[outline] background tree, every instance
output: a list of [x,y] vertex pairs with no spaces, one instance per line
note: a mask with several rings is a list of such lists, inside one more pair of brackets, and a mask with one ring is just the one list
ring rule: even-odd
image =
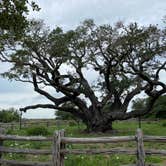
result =
[[18,122],[19,120],[20,115],[19,115],[18,111],[13,108],[8,108],[10,109],[4,109],[0,110],[0,122],[7,123],[12,122],[15,121],[13,122]]
[[[7,51],[3,51],[2,60],[10,63],[12,66],[9,71],[2,76],[19,81],[32,83],[35,91],[45,97],[50,101],[48,104],[39,104],[25,107],[20,110],[25,111],[29,109],[44,108],[49,108],[61,111],[69,112],[76,117],[81,119],[87,126],[87,131],[100,131],[104,132],[112,129],[112,122],[115,120],[122,120],[150,113],[155,102],[162,94],[166,93],[166,84],[160,78],[160,72],[166,70],[166,30],[150,25],[147,27],[137,25],[137,23],[132,23],[126,26],[119,22],[113,27],[109,25],[96,26],[92,20],[86,20],[83,24],[79,26],[74,30],[63,32],[62,28],[57,28],[51,31],[44,27],[43,23],[35,21],[31,22],[31,26],[27,27],[25,36],[11,52]],[[140,112],[136,111],[127,112],[128,106],[133,97],[141,93],[143,90],[150,98],[147,107]],[[57,93],[62,96],[57,98]]]
[[[161,96],[158,98],[153,106],[151,113],[144,116],[144,118],[155,118],[166,119],[166,95],[162,96]],[[147,106],[150,99],[149,97],[147,98],[139,98],[134,101],[132,107],[133,110],[142,110],[146,109]]]

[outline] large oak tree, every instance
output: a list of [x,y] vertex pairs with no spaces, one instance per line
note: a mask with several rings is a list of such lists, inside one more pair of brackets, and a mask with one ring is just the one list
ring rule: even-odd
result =
[[[104,132],[112,129],[112,122],[116,120],[123,120],[150,113],[153,105],[160,95],[166,93],[166,84],[160,78],[160,72],[165,72],[166,68],[166,30],[152,25],[146,26],[140,26],[136,23],[132,23],[128,25],[123,25],[120,21],[114,26],[106,25],[98,26],[91,20],[86,20],[74,30],[63,32],[62,28],[57,28],[51,31],[44,27],[42,22],[38,22],[32,21],[31,26],[27,27],[26,35],[15,45],[9,46],[12,51],[3,51],[1,54],[1,60],[5,62],[9,62],[12,66],[9,71],[3,74],[4,77],[30,83],[34,86],[35,91],[45,97],[50,101],[48,104],[39,104],[25,107],[20,110],[25,111],[29,109],[44,108],[49,108],[68,112],[81,119],[86,124],[89,131],[99,131]],[[136,111],[127,112],[131,100],[142,92],[150,96],[150,100],[146,108],[140,112]]]

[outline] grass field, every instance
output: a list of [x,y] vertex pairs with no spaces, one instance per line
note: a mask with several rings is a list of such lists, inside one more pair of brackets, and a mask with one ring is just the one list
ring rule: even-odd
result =
[[[136,161],[136,157],[129,155],[122,155],[116,154],[114,155],[76,155],[78,156],[69,155],[65,156],[65,166],[120,166],[130,164],[134,164]],[[113,126],[115,130],[114,134],[110,133],[105,134],[101,133],[94,134],[94,133],[89,134],[84,132],[85,127],[82,123],[79,126],[72,122],[67,125],[53,126],[49,127],[48,130],[49,131],[48,136],[52,136],[55,130],[65,129],[66,136],[75,137],[93,137],[108,136],[135,135],[136,130],[138,126],[138,123],[133,121],[118,121],[114,122]],[[142,129],[145,135],[151,135],[166,136],[166,121],[162,120],[163,121],[142,122]],[[25,142],[5,141],[5,145],[10,147],[25,148],[38,149],[42,149],[47,148],[48,150],[52,146],[50,142],[46,143],[40,142]],[[135,148],[137,143],[133,142],[134,143],[124,143],[110,144],[76,145],[67,145],[67,148],[71,149],[78,148],[80,149],[84,147],[85,148],[108,148],[118,147],[129,148]],[[5,154],[3,157],[7,159],[17,160],[44,161],[51,160],[51,156],[37,155],[12,154]],[[156,156],[146,156],[146,163],[152,163],[159,166],[166,166],[166,157]],[[158,149],[166,149],[166,144],[162,143],[145,143],[145,148]],[[22,130],[14,129],[16,130],[8,130],[7,134],[27,135],[27,128],[23,128]]]

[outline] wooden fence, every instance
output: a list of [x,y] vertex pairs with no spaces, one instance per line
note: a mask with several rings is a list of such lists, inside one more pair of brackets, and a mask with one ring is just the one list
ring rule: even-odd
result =
[[[164,136],[143,136],[143,132],[139,129],[138,128],[135,136],[129,136],[109,137],[87,138],[80,138],[66,137],[64,136],[64,132],[63,130],[55,132],[53,137],[52,138],[42,137],[26,137],[20,136],[0,135],[0,163],[3,164],[14,166],[64,166],[64,156],[68,154],[75,154],[73,155],[82,154],[86,154],[90,155],[99,154],[115,154],[115,153],[131,155],[136,155],[137,157],[137,161],[136,165],[139,166],[145,166],[145,156],[148,155],[161,155],[166,156],[166,150],[160,150],[144,149],[144,142],[166,142],[166,137]],[[136,150],[132,149],[113,148],[111,149],[68,149],[66,148],[66,144],[86,144],[107,143],[113,143],[128,142],[130,141],[135,141],[137,146]],[[51,141],[53,142],[52,149],[39,150],[33,149],[18,149],[5,147],[3,146],[3,142],[7,140],[24,141]],[[22,162],[7,160],[3,160],[2,155],[2,153],[12,153],[33,154],[52,155],[52,161],[44,163],[36,162]]]
[[75,121],[71,120],[51,120],[53,121],[48,120],[42,121],[39,120],[33,121],[32,122],[27,120],[26,121],[22,121],[20,125],[20,122],[3,123],[0,123],[0,128],[4,128],[13,130],[14,129],[19,128],[19,129],[23,128],[27,128],[33,126],[37,126],[35,125],[39,126],[39,125],[48,127],[53,126],[57,126],[57,128],[59,128],[63,125],[67,125],[71,123],[69,122],[73,122],[76,123]]
[[[13,130],[13,129],[17,128],[21,129],[22,128],[26,128],[37,125],[40,125],[48,127],[52,126],[56,126],[60,129],[62,125],[64,125],[72,123],[76,123],[78,126],[80,123],[73,120],[58,120],[50,119],[52,120],[48,119],[49,120],[38,119],[30,120],[24,119],[19,122],[15,122],[5,123],[0,122],[0,127],[9,129]],[[149,123],[147,122],[153,123],[153,122],[155,123],[160,120],[157,119],[155,120],[141,119],[142,122],[145,122]],[[134,118],[132,119],[131,119],[125,121],[132,122],[137,122],[138,120]]]

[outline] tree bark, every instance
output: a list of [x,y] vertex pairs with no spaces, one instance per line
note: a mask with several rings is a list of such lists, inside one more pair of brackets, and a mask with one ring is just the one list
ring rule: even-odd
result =
[[86,123],[87,127],[86,131],[89,132],[104,132],[102,133],[107,132],[108,132],[113,130],[112,123],[114,121],[105,121],[104,118],[101,117],[101,118],[97,120],[93,119],[87,124]]

